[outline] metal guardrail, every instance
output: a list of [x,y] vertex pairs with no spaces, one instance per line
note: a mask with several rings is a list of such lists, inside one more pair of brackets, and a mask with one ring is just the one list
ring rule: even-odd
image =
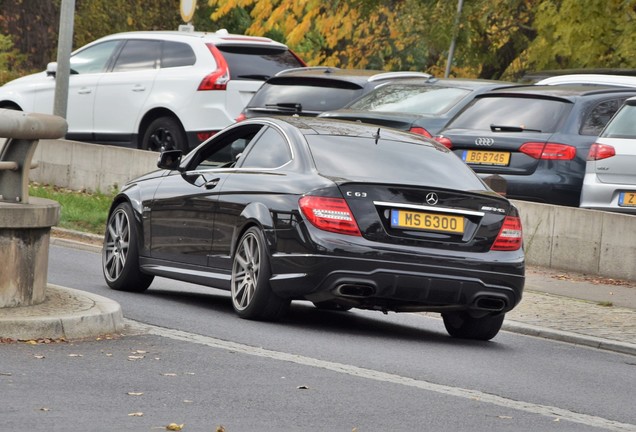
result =
[[40,139],[55,139],[64,137],[68,128],[66,120],[57,116],[35,113],[27,113],[20,111],[5,109],[0,109],[0,138],[8,138],[0,150],[0,201],[9,202],[28,203],[28,193],[29,171],[32,167],[32,158],[36,147]]

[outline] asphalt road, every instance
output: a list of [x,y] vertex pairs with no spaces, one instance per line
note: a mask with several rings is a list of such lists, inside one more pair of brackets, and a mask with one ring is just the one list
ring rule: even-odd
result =
[[56,246],[50,247],[49,283],[97,293],[119,302],[130,325],[126,333],[102,340],[31,345],[15,344],[0,346],[0,413],[3,427],[13,431],[66,431],[161,430],[171,423],[184,424],[183,431],[213,431],[223,425],[225,432],[242,431],[513,431],[636,431],[636,412],[633,408],[636,365],[634,357],[505,332],[489,342],[460,341],[448,337],[440,320],[415,314],[382,314],[378,312],[352,311],[343,313],[319,311],[308,303],[294,302],[290,316],[278,324],[242,320],[234,315],[227,292],[157,278],[145,295],[110,291],[102,280],[99,254]]

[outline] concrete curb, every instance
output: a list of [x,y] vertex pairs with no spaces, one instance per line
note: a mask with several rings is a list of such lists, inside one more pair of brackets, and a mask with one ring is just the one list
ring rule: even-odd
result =
[[46,338],[57,339],[79,339],[120,332],[124,329],[124,320],[120,305],[113,300],[97,295],[79,290],[48,284],[47,289],[47,298],[42,304],[24,307],[0,309],[0,337],[19,340],[42,339]]
[[636,344],[627,343],[569,332],[542,327],[529,324],[512,321],[506,319],[503,324],[502,330],[526,335],[564,342],[579,345],[636,356]]

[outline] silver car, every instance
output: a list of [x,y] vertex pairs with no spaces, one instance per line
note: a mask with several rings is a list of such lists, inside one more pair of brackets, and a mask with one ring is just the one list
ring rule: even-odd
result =
[[594,209],[636,214],[636,97],[625,100],[624,104],[606,126],[590,149],[586,164],[586,170],[582,190],[580,207]]

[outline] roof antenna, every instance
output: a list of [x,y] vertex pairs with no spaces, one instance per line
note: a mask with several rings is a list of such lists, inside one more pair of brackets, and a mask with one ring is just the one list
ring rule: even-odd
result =
[[379,138],[380,140],[380,128],[378,128],[376,134],[373,135],[373,138],[375,138],[375,143],[377,146],[378,142]]

